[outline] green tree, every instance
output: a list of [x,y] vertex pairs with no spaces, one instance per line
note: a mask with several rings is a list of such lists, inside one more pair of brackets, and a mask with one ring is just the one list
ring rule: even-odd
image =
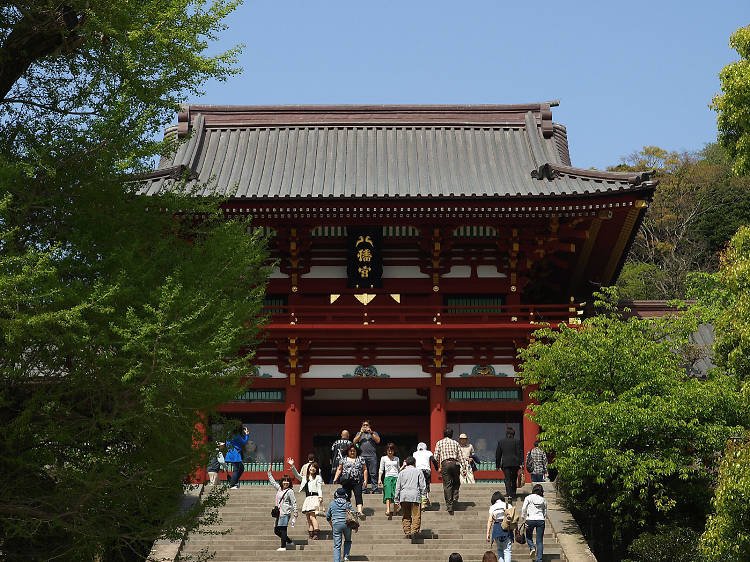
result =
[[[712,320],[716,331],[715,360],[720,369],[727,374],[727,385],[743,397],[742,408],[746,411],[750,410],[750,225],[739,229],[722,255],[720,270],[714,274],[695,275],[692,281],[692,296],[697,297],[705,310],[704,314]],[[741,439],[728,446],[721,463],[713,506],[714,512],[709,518],[702,538],[701,549],[704,559],[710,562],[722,560],[738,562],[750,559],[750,440],[746,431],[735,434]]]
[[213,518],[222,493],[216,493],[183,514],[176,513],[185,479],[205,462],[209,447],[195,445],[203,439],[198,427],[218,404],[228,401],[243,388],[252,370],[248,363],[262,326],[259,316],[267,271],[265,243],[242,221],[226,221],[217,209],[220,201],[165,194],[147,198],[138,195],[138,173],[149,168],[156,154],[175,148],[153,138],[173,117],[179,99],[200,92],[200,83],[209,78],[223,79],[233,72],[234,51],[209,57],[204,52],[235,2],[188,0],[154,0],[134,3],[73,0],[65,4],[50,2],[11,2],[0,7],[0,331],[0,469],[4,494],[0,500],[0,559],[142,560],[156,536],[178,537]]
[[740,407],[740,399],[721,375],[702,381],[688,376],[686,367],[695,356],[689,337],[698,324],[693,313],[656,319],[622,318],[612,303],[618,298],[617,292],[609,289],[596,300],[601,313],[584,321],[580,328],[540,329],[530,347],[520,350],[523,383],[536,389],[532,395],[541,402],[532,407],[534,419],[542,427],[541,440],[554,453],[560,481],[572,508],[583,520],[582,528],[592,542],[599,560],[622,560],[629,544],[642,532],[658,523],[701,529],[709,505],[711,476],[717,451],[721,451],[728,436],[747,424],[748,412]]
[[733,177],[730,162],[723,149],[718,144],[710,144],[698,153],[670,152],[658,147],[648,146],[624,159],[616,171],[656,169],[660,184],[635,239],[627,262],[618,281],[624,298],[639,299],[667,299],[685,297],[685,281],[689,273],[696,271],[714,271],[718,265],[718,254],[739,226],[750,220],[750,177]]
[[750,560],[750,442],[746,439],[740,443],[729,443],[721,463],[718,474],[718,484],[713,502],[714,513],[709,516],[705,531],[701,537],[700,552],[706,562],[742,562]]
[[750,26],[746,26],[737,30],[731,35],[729,45],[739,53],[740,59],[725,66],[719,74],[722,93],[714,97],[712,107],[718,114],[719,141],[726,148],[733,161],[733,170],[738,175],[750,175]]

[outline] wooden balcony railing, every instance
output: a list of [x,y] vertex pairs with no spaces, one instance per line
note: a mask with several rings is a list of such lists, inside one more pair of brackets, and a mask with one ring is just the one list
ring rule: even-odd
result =
[[455,305],[432,306],[380,305],[336,305],[335,303],[327,306],[313,305],[275,305],[264,307],[264,311],[269,317],[271,324],[324,324],[329,323],[352,324],[367,322],[386,324],[490,324],[513,322],[531,324],[552,323],[577,323],[582,316],[584,303],[550,304],[513,306],[505,305],[501,306]]

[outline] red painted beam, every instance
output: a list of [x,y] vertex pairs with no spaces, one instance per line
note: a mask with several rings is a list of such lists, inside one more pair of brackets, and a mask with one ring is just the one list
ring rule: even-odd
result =
[[[322,324],[270,324],[264,328],[269,336],[278,338],[291,337],[310,339],[341,340],[356,340],[364,338],[368,340],[388,340],[425,337],[429,338],[434,337],[450,338],[455,337],[471,338],[484,341],[496,341],[498,336],[511,337],[515,336],[526,337],[541,326],[526,323],[462,324],[388,324],[320,323]],[[552,324],[551,328],[558,328],[560,324]]]

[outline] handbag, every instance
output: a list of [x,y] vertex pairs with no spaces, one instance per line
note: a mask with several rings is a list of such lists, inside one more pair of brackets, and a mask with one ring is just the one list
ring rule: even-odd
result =
[[346,524],[350,529],[355,530],[359,529],[360,524],[356,516],[350,511],[346,511]]
[[339,483],[341,487],[348,489],[353,489],[356,484],[356,483],[355,479],[349,476],[343,477],[345,476],[343,476],[339,478]]
[[524,523],[518,527],[514,532],[515,537],[515,541],[520,544],[525,544],[526,540],[525,536],[526,524]]
[[525,470],[521,468],[518,475],[517,482],[517,487],[519,488],[523,487],[526,483]]
[[275,519],[280,517],[280,510],[279,506],[281,502],[285,499],[286,493],[290,490],[287,490],[281,497],[279,501],[279,505],[275,505],[271,510],[271,517]]

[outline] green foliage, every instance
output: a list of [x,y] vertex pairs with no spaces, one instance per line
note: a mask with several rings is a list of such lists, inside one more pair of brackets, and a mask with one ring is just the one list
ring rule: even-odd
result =
[[750,174],[750,26],[746,26],[737,30],[731,35],[729,45],[739,53],[740,59],[725,66],[719,74],[722,92],[714,97],[712,106],[718,113],[719,140],[729,153],[730,157],[734,160],[733,169],[737,175]]
[[750,381],[750,226],[740,227],[722,255],[720,269],[716,274],[695,275],[690,278],[690,297],[698,299],[704,312],[714,325],[716,333],[716,340],[714,348],[716,364],[735,380],[735,388],[742,386],[750,404],[750,391],[747,386]]
[[652,562],[657,559],[661,562],[693,562],[696,558],[700,534],[691,528],[658,525],[654,531],[641,534],[628,548],[629,558],[624,562]]
[[73,0],[65,4],[45,2],[3,4],[0,8],[0,338],[0,471],[3,494],[0,498],[0,559],[143,560],[156,536],[179,537],[214,519],[223,494],[218,491],[185,512],[178,513],[184,480],[206,463],[209,446],[201,446],[200,421],[247,386],[253,349],[262,330],[261,306],[267,275],[265,241],[249,233],[247,221],[227,221],[217,209],[220,201],[165,194],[147,198],[138,195],[137,172],[149,167],[157,153],[175,148],[152,139],[173,117],[179,99],[198,91],[206,78],[222,79],[233,72],[234,51],[207,57],[205,51],[234,2],[191,0],[112,2]]
[[654,170],[660,183],[632,246],[628,262],[617,282],[625,298],[638,299],[660,299],[685,298],[685,279],[693,271],[713,271],[718,265],[718,254],[739,226],[750,222],[750,177],[733,177],[730,160],[718,144],[708,144],[700,153],[670,152],[655,146],[648,146],[624,159],[623,163],[613,169],[621,171]]
[[750,441],[729,445],[719,468],[718,484],[713,502],[715,513],[709,516],[705,531],[701,539],[700,552],[704,561],[711,562],[744,562],[750,559]]
[[[714,324],[716,334],[715,361],[721,370],[728,374],[728,385],[743,397],[742,411],[750,411],[750,227],[746,226],[739,229],[722,255],[720,270],[715,274],[692,277],[692,292]],[[750,442],[745,431],[739,431],[734,435],[743,439],[736,443],[729,444],[720,465],[715,496],[713,502],[714,513],[709,517],[701,542],[701,552],[704,560],[737,562],[750,560]]]
[[630,542],[648,526],[669,520],[678,524],[684,520],[690,526],[703,516],[709,505],[709,486],[717,452],[722,450],[726,438],[748,423],[748,413],[724,376],[717,375],[704,382],[686,376],[686,358],[693,355],[688,337],[697,327],[697,317],[691,313],[657,319],[621,318],[613,306],[619,294],[610,288],[597,298],[600,314],[584,321],[580,328],[540,329],[529,347],[518,352],[523,362],[522,384],[538,388],[533,394],[541,403],[532,407],[535,420],[542,428],[541,440],[556,453],[555,465],[564,484],[573,510],[585,515],[584,531],[589,534],[601,559],[619,559]]
[[617,282],[618,289],[622,298],[629,301],[636,300],[647,300],[658,294],[657,283],[664,274],[655,264],[641,262],[627,261],[624,265]]

